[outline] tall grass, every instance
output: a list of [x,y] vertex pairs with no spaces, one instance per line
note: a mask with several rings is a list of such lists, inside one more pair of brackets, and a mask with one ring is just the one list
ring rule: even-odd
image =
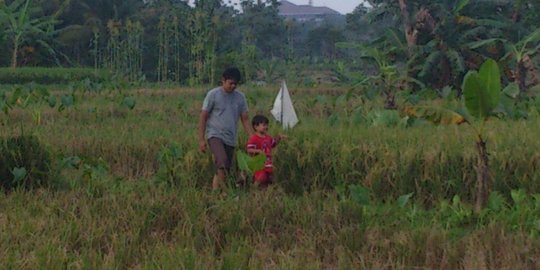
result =
[[[475,216],[469,203],[473,189],[475,156],[471,135],[457,127],[436,127],[419,123],[407,127],[390,121],[374,120],[368,115],[382,104],[354,96],[347,100],[339,99],[341,89],[313,89],[296,90],[292,93],[301,123],[288,133],[289,140],[282,142],[275,151],[276,184],[267,190],[229,189],[226,198],[209,192],[212,173],[211,157],[197,151],[196,121],[206,91],[201,89],[143,90],[131,91],[138,104],[131,110],[121,105],[123,96],[112,93],[75,93],[75,105],[62,111],[37,104],[2,115],[0,134],[3,138],[22,133],[36,136],[53,151],[58,162],[58,176],[50,188],[27,191],[16,189],[8,193],[0,192],[0,260],[5,268],[149,269],[160,268],[203,269],[392,269],[415,268],[438,269],[538,269],[540,260],[539,221],[540,202],[539,191],[538,117],[523,121],[494,121],[489,124],[491,160],[495,182],[493,195],[485,211]],[[247,91],[251,114],[268,113],[277,89],[255,88]],[[367,190],[368,198],[358,199],[357,190]],[[272,134],[282,132],[276,123],[271,123]],[[39,123],[31,115],[35,110],[42,114]],[[411,201],[397,199],[402,195],[411,193]],[[247,136],[241,133],[239,141],[242,146]]]
[[[316,93],[300,91],[293,93],[301,123],[289,133],[290,139],[279,146],[275,154],[276,179],[288,192],[299,193],[310,190],[331,189],[338,185],[359,184],[370,188],[378,198],[394,198],[414,191],[416,197],[428,204],[458,195],[465,199],[471,199],[475,176],[474,164],[476,158],[469,131],[458,127],[437,127],[425,124],[411,127],[374,125],[368,117],[376,107],[373,103],[357,97],[337,106],[332,104],[332,92],[322,91],[328,102],[316,101]],[[33,123],[32,110],[13,110],[9,116],[3,116],[7,127],[0,131],[1,136],[16,134],[22,125],[25,131],[34,133],[64,156],[78,156],[107,161],[113,175],[129,179],[152,178],[159,169],[158,154],[172,142],[183,149],[178,166],[178,181],[188,181],[199,187],[207,186],[211,172],[208,168],[212,158],[208,155],[202,155],[197,151],[196,124],[205,90],[142,90],[131,93],[137,100],[137,106],[132,110],[120,106],[122,96],[85,94],[76,97],[76,106],[63,112],[43,106],[35,109],[41,111],[40,125]],[[489,123],[489,146],[492,150],[490,158],[494,179],[494,189],[508,196],[511,189],[524,188],[533,193],[540,193],[540,175],[536,169],[540,163],[540,156],[536,151],[540,146],[535,134],[540,133],[537,116],[525,121],[493,121]],[[266,88],[247,91],[252,113],[268,113],[274,93]],[[280,133],[279,124],[272,123],[272,134]],[[244,145],[246,135],[241,132],[238,145]],[[350,116],[354,110],[360,116]]]
[[[219,199],[202,189],[179,189],[145,183],[126,182],[116,186],[113,180],[102,195],[89,194],[83,187],[61,192],[43,191],[28,193],[20,190],[1,197],[0,234],[0,256],[6,268],[134,268],[228,269],[277,268],[313,269],[342,268],[442,268],[449,269],[508,268],[533,269],[539,266],[540,243],[525,230],[515,227],[519,222],[497,216],[483,225],[465,225],[473,219],[467,218],[461,223],[454,222],[455,216],[442,208],[435,210],[423,210],[415,206],[401,208],[390,205],[361,206],[349,200],[340,200],[331,194],[314,192],[300,196],[291,196],[278,188],[244,193],[235,198]],[[508,209],[507,214],[516,212]]]

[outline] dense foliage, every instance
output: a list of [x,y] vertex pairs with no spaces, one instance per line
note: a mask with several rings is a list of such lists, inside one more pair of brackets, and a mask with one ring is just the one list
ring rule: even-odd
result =
[[[159,268],[207,269],[500,269],[538,269],[540,260],[540,153],[540,110],[538,62],[540,47],[540,6],[536,0],[370,0],[345,16],[332,16],[306,21],[281,18],[278,0],[241,0],[237,7],[215,0],[123,0],[0,0],[0,64],[0,87],[0,261],[8,268],[146,269]],[[300,122],[274,151],[274,184],[266,190],[236,186],[239,171],[233,170],[222,193],[208,192],[213,174],[211,156],[197,151],[197,121],[207,85],[218,85],[222,68],[232,65],[240,67],[245,83],[240,85],[249,103],[250,115],[267,113],[278,90],[275,81],[286,78]],[[246,135],[240,132],[237,165],[248,172],[256,161],[242,154]],[[271,134],[283,132],[271,121]]]
[[[325,17],[321,20],[299,21],[285,19],[278,14],[279,0],[254,1],[243,0],[235,8],[217,0],[195,1],[194,5],[188,5],[186,1],[144,1],[140,0],[118,1],[57,0],[53,1],[31,0],[9,0],[1,3],[0,21],[8,22],[20,17],[19,24],[3,23],[0,60],[13,66],[34,66],[53,65],[109,68],[131,81],[151,80],[180,82],[186,84],[215,83],[223,67],[233,65],[241,67],[245,79],[270,82],[278,78],[294,77],[314,82],[351,82],[362,80],[363,74],[373,74],[378,69],[364,62],[357,51],[335,46],[340,42],[362,44],[379,50],[388,56],[388,63],[405,72],[404,84],[397,81],[390,87],[416,91],[424,88],[438,90],[451,86],[460,95],[461,80],[469,69],[476,69],[488,57],[500,62],[505,81],[518,81],[522,92],[538,83],[536,55],[538,51],[538,37],[524,40],[540,26],[537,14],[539,4],[535,1],[467,1],[431,1],[415,0],[387,1],[383,0],[369,1],[369,6],[359,5],[350,15]],[[294,74],[298,64],[307,74]]]

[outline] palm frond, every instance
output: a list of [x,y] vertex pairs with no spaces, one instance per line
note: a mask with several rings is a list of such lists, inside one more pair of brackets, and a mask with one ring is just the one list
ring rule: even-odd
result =
[[454,77],[458,77],[461,73],[465,71],[465,67],[464,60],[462,56],[458,51],[451,49],[446,52],[446,55],[448,59],[452,65],[452,72]]
[[458,41],[459,43],[463,43],[470,42],[471,39],[478,38],[478,37],[486,32],[486,28],[482,26],[478,26],[480,27],[475,27],[471,29],[464,31],[463,31],[459,37]]
[[522,47],[524,48],[530,43],[538,42],[540,39],[540,29],[537,29],[537,30],[533,32],[526,37],[521,41],[516,44],[517,47]]
[[456,15],[460,14],[460,13],[470,2],[470,0],[461,0],[454,6],[453,10],[453,14]]
[[422,69],[418,75],[420,77],[426,77],[427,75],[432,73],[435,68],[439,63],[439,61],[442,55],[442,51],[434,51],[427,57],[423,66]]
[[476,20],[477,25],[495,28],[504,29],[509,27],[509,24],[507,20],[502,20],[484,19],[480,19]]
[[473,42],[466,44],[464,46],[470,49],[476,49],[480,48],[484,46],[495,44],[498,42],[504,42],[504,40],[503,39],[495,38],[489,38],[491,39],[487,39]]

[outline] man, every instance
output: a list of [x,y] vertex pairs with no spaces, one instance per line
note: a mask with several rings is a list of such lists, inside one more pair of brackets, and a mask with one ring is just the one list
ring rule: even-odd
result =
[[237,141],[237,128],[238,120],[240,119],[245,130],[250,136],[253,134],[248,115],[248,106],[244,94],[235,90],[241,78],[240,71],[236,68],[229,68],[224,71],[222,77],[222,86],[210,90],[205,97],[200,115],[199,124],[199,148],[202,153],[206,152],[208,146],[213,154],[215,166],[217,171],[213,178],[212,187],[214,191],[225,187],[226,173],[230,170],[235,146]]

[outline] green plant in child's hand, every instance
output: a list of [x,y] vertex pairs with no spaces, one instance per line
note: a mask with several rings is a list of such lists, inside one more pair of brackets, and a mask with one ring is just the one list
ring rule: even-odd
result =
[[256,171],[263,169],[265,164],[266,158],[267,157],[263,154],[259,154],[254,156],[250,156],[245,153],[242,151],[237,151],[237,155],[238,165],[241,170],[249,173],[252,174]]
[[493,114],[500,101],[501,91],[501,79],[498,64],[493,59],[489,59],[482,64],[480,71],[469,71],[465,77],[463,83],[464,104],[471,116],[479,121],[474,121],[459,113],[447,109],[427,106],[418,106],[406,108],[403,111],[410,116],[423,118],[437,124],[458,124],[467,123],[473,129],[476,136],[475,140],[478,156],[476,171],[477,171],[476,196],[475,210],[478,214],[486,204],[489,196],[489,185],[491,181],[491,176],[489,172],[488,155],[486,144],[484,129],[485,123]]

